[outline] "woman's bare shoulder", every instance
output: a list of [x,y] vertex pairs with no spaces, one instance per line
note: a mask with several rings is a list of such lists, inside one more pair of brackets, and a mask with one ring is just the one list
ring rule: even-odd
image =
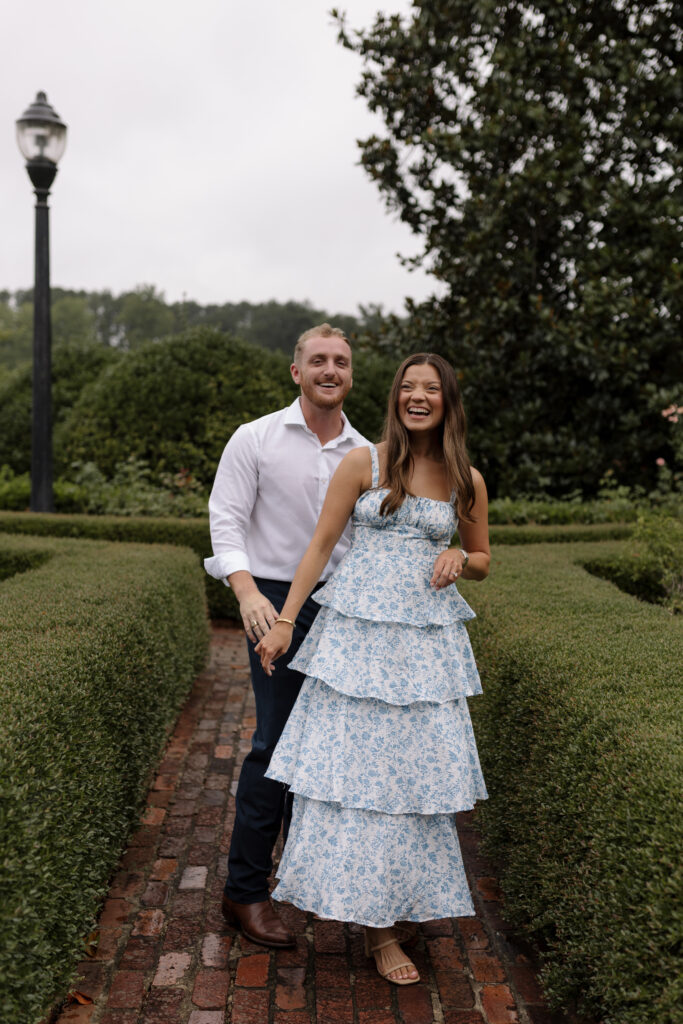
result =
[[338,468],[348,477],[358,481],[360,491],[368,490],[371,486],[372,476],[372,467],[370,449],[364,445],[353,449],[345,455]]
[[472,481],[476,489],[485,488],[485,482],[481,472],[477,470],[474,466],[470,466],[470,470],[472,478]]
[[371,467],[371,459],[369,446],[362,446],[353,449],[342,458],[342,463],[350,467],[357,468]]

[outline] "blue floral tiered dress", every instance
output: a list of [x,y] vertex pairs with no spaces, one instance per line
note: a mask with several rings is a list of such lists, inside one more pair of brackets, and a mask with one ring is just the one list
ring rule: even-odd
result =
[[377,450],[371,445],[373,489],[362,494],[353,510],[351,547],[330,580],[313,595],[322,608],[291,665],[307,676],[266,774],[288,784],[294,795],[292,820],[273,897],[325,917],[380,928],[400,920],[418,921],[474,914],[455,827],[455,812],[473,807],[486,794],[466,699],[482,691],[464,621],[475,615],[453,584],[439,591],[429,587],[435,559],[449,545],[457,523],[452,503],[408,495],[397,512],[384,518],[378,511],[387,490],[378,488]]

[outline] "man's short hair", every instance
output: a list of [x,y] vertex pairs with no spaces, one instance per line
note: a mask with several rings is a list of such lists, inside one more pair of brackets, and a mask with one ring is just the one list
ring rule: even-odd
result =
[[339,328],[333,327],[327,323],[322,324],[311,328],[301,334],[296,343],[293,357],[293,361],[298,367],[302,353],[306,341],[314,337],[320,337],[324,338],[333,337],[338,337],[342,339],[350,346],[349,340],[343,331]]

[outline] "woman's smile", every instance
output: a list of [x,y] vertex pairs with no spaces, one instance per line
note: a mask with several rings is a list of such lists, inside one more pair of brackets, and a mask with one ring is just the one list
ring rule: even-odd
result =
[[417,364],[407,368],[400,386],[398,401],[398,415],[406,428],[434,428],[442,422],[444,413],[443,404],[442,384],[438,372],[429,364]]

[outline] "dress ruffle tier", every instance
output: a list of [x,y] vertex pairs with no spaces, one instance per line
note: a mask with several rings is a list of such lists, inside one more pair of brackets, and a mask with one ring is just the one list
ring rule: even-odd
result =
[[322,607],[290,666],[303,674],[323,680],[337,691],[352,697],[369,697],[404,706],[420,701],[443,703],[457,698],[481,693],[480,681],[466,628],[462,622],[452,623],[447,629],[432,623],[417,627],[401,622],[378,622],[343,613],[334,608]]
[[456,525],[451,503],[409,497],[389,519],[379,518],[381,490],[363,494],[354,509],[352,545],[331,580],[313,596],[323,606],[291,666],[307,676],[266,774],[287,784],[294,794],[294,812],[273,896],[325,917],[383,928],[399,920],[421,920],[474,914],[455,828],[455,814],[487,796],[465,697],[482,692],[464,621],[475,615],[453,585],[437,592],[428,586],[437,553],[447,547]]
[[295,794],[318,801],[332,802],[348,808],[378,811],[390,815],[415,814],[450,814],[473,807],[476,801],[486,797],[469,713],[464,699],[440,704],[421,702],[403,706],[376,699],[347,696],[318,679],[307,676],[281,742],[273,755],[268,774],[286,782]]
[[412,814],[395,815],[372,811],[359,811],[334,804],[307,799],[296,795],[289,835],[279,870],[279,883],[273,894],[275,899],[292,903],[321,917],[376,927],[388,927],[399,921],[422,921],[454,916],[470,916],[474,913],[453,816]]
[[[413,535],[407,530],[395,531],[354,524],[352,535],[353,543],[329,581],[313,595],[317,603],[335,609],[343,614],[371,621],[416,626],[447,625],[475,618],[475,614],[454,585],[438,590],[429,586],[436,555],[450,543],[450,538],[441,541]],[[377,498],[376,492],[365,492]]]

